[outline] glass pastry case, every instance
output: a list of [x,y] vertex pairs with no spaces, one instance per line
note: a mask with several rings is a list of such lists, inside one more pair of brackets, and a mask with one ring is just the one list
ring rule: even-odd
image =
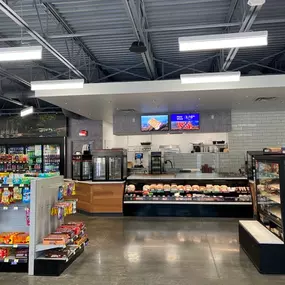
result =
[[93,181],[118,181],[125,180],[127,176],[127,151],[123,149],[104,149],[102,150],[97,150],[93,152]]
[[249,180],[255,180],[255,169],[256,165],[255,160],[255,156],[259,155],[263,155],[263,151],[247,151],[246,164],[246,168],[247,176]]
[[284,195],[285,191],[285,155],[264,154],[255,156],[256,182],[256,193],[257,197],[256,199],[257,207],[258,219],[264,226],[281,239],[284,240],[284,205],[285,199]]

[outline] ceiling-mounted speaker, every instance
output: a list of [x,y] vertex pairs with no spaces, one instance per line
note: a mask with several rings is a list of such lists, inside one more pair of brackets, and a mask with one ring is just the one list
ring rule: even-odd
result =
[[130,52],[138,53],[139,54],[143,53],[147,51],[147,49],[143,42],[139,41],[136,41],[132,43],[130,49],[129,47]]

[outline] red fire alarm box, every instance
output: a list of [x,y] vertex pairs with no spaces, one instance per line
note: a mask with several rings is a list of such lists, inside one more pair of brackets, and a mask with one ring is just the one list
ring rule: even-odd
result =
[[82,130],[79,132],[79,136],[84,137],[88,136],[88,131],[86,130]]

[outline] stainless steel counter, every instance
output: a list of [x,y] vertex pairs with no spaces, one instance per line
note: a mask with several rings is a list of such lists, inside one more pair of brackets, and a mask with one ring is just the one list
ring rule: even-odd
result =
[[223,175],[216,173],[208,173],[194,172],[192,173],[183,173],[171,174],[151,175],[152,174],[146,175],[131,175],[126,179],[129,180],[213,180],[247,180],[247,177],[241,176],[231,176]]

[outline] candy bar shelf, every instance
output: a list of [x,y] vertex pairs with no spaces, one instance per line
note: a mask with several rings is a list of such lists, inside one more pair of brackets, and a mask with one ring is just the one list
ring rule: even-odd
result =
[[251,218],[253,215],[252,198],[252,194],[246,177],[232,176],[222,175],[217,174],[192,173],[188,174],[164,175],[133,175],[128,177],[124,197],[124,216],[160,216],[217,217],[242,217]]
[[[59,191],[59,187],[63,187],[64,181],[62,176],[56,176],[47,178],[36,178],[31,180],[30,189],[30,203],[13,203],[9,205],[0,205],[0,232],[24,232],[29,234],[29,244],[0,244],[0,248],[5,248],[10,249],[12,254],[4,258],[0,259],[0,272],[26,272],[31,275],[47,276],[45,275],[58,276],[84,251],[84,244],[75,245],[72,243],[81,242],[86,231],[79,232],[74,236],[65,244],[51,244],[49,245],[43,244],[43,239],[58,228],[64,222],[64,218],[60,219],[55,215],[51,215],[51,208],[58,203]],[[49,250],[54,249],[62,249],[72,247],[67,258],[53,258],[45,257],[45,253]],[[30,210],[29,214],[30,222],[30,226],[27,225],[25,212],[28,207]],[[0,185],[6,188],[15,186],[16,185]],[[24,187],[24,184],[19,184],[18,187]],[[18,258],[22,253],[22,258]]]
[[[22,232],[29,233],[29,226],[27,226],[25,208],[30,207],[29,203],[22,203],[18,202],[10,205],[6,205],[0,204],[0,232]],[[0,272],[28,272],[28,258],[20,258],[22,259],[16,257],[16,251],[29,248],[29,244],[4,244],[0,243],[0,248],[9,250],[9,256],[0,259]],[[9,185],[10,187],[14,187],[14,185]],[[3,183],[0,187],[4,187]],[[8,188],[6,184],[4,188]]]
[[[66,242],[66,244],[43,244],[43,239],[49,234],[55,231],[59,226],[63,224],[64,219],[58,219],[57,216],[51,216],[51,209],[58,201],[58,191],[60,186],[63,185],[63,177],[55,177],[43,179],[31,180],[31,215],[30,238],[29,265],[29,275],[47,276],[58,276],[84,251],[84,247],[82,247],[66,261],[59,257],[54,258],[45,256],[46,250],[57,249],[65,249],[72,245],[74,237]],[[36,188],[36,192],[32,190]]]

